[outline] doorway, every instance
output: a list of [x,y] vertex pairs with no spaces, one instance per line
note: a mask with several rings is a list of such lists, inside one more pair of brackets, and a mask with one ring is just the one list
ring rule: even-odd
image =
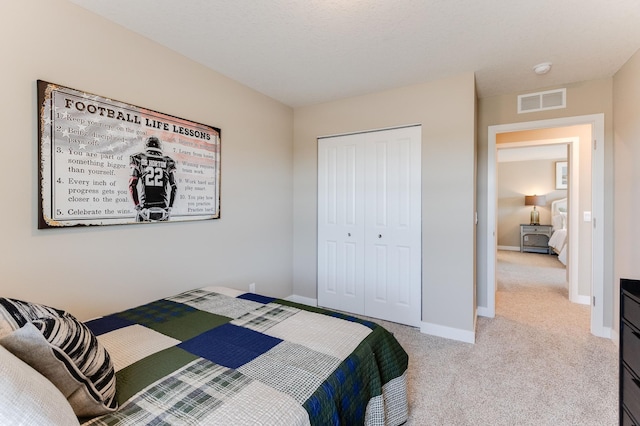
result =
[[[572,212],[569,194],[578,194],[577,188],[569,188],[570,184],[579,183],[566,178],[562,166],[573,157],[573,167],[580,167],[581,162],[591,161],[583,150],[580,160],[572,153],[579,142],[579,138],[566,136],[577,133],[585,140],[591,140],[591,127],[587,125],[566,128],[504,133],[497,135],[497,237],[496,291],[501,293],[496,296],[499,302],[496,308],[498,314],[502,315],[514,306],[506,306],[519,291],[534,291],[538,295],[534,304],[541,312],[546,312],[547,302],[551,303],[559,295],[564,295],[565,300],[589,305],[589,298],[579,299],[578,269],[568,253],[580,258],[578,250],[591,251],[591,231],[588,226],[583,234],[588,240],[588,247],[584,245],[584,237],[580,241],[581,245],[568,248],[567,235],[578,231],[575,223],[568,223]],[[532,201],[538,218],[538,225],[534,225]],[[537,139],[549,136],[561,136],[557,139]],[[583,261],[590,263],[590,258],[583,253]],[[590,184],[590,180],[581,175],[584,184]],[[590,276],[583,276],[581,280],[590,281]],[[585,319],[583,325],[588,328],[589,320]],[[590,187],[588,195],[590,202]]]
[[[487,307],[479,311],[483,316],[495,317],[496,265],[497,235],[496,194],[496,167],[497,135],[502,133],[565,127],[587,124],[591,126],[591,141],[576,141],[573,146],[588,143],[591,147],[591,207],[590,212],[593,228],[592,232],[590,300],[591,310],[591,333],[597,336],[609,337],[608,329],[604,326],[604,311],[603,307],[604,293],[604,228],[603,223],[604,201],[604,114],[591,115],[490,126],[488,130],[487,217]],[[570,179],[576,185],[580,183],[576,168],[570,165],[571,175]],[[578,233],[574,232],[568,244],[578,247]],[[572,217],[568,220],[573,220],[578,223],[580,216],[577,208],[573,208]],[[577,265],[576,253],[572,253],[571,264]],[[569,160],[578,159],[570,155]],[[573,205],[578,206],[577,198]],[[575,193],[570,196],[577,197]]]
[[[513,191],[516,187],[520,192],[516,191],[518,197],[500,198],[499,191],[496,191],[496,202],[502,199],[501,208],[497,209],[496,228],[498,245],[500,249],[500,236],[504,247],[504,240],[513,241],[517,230],[510,228],[517,227],[518,240],[522,237],[522,224],[528,223],[529,211],[525,215],[524,196],[536,194],[545,198],[544,205],[540,212],[540,222],[544,227],[538,231],[547,236],[539,239],[539,246],[529,252],[548,253],[546,237],[550,242],[556,229],[552,228],[552,212],[545,206],[552,206],[554,200],[565,199],[566,226],[564,231],[557,231],[568,233],[568,243],[573,238],[573,244],[567,244],[568,248],[559,256],[566,265],[566,278],[569,300],[575,303],[589,304],[589,298],[579,297],[580,260],[589,267],[592,261],[586,252],[580,255],[580,249],[591,250],[591,231],[588,227],[582,234],[583,238],[579,239],[579,219],[576,213],[579,207],[580,191],[589,191],[588,195],[590,200],[590,188],[584,188],[580,183],[580,139],[591,140],[591,127],[587,125],[561,128],[503,133],[497,134],[496,141],[497,154],[506,176],[497,174],[496,186],[504,189],[505,177],[511,187],[510,195],[514,195]],[[559,160],[568,162],[570,175],[567,187],[557,187],[554,174],[554,163]],[[516,160],[519,167],[513,168],[505,167],[511,161]],[[583,268],[583,281],[590,281],[592,277],[586,276]],[[562,136],[554,139],[537,139],[548,136]],[[518,241],[517,250],[521,250],[522,242]],[[590,156],[585,156],[583,162],[589,161]],[[584,243],[588,236],[588,246]]]

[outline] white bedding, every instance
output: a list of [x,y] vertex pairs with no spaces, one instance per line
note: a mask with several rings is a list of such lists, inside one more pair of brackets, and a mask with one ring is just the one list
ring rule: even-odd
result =
[[558,255],[558,259],[562,264],[566,266],[567,264],[567,248],[566,243]]
[[562,264],[566,266],[567,256],[566,254],[567,250],[567,198],[557,200],[552,203],[552,219],[553,233],[548,243],[552,250],[558,255],[558,259]]
[[558,254],[558,259],[562,264],[566,266],[566,259],[567,243],[566,245],[567,229],[557,229],[552,235],[549,241],[549,245],[556,254]]
[[558,229],[553,232],[548,244],[558,255],[565,246],[567,234],[567,229]]

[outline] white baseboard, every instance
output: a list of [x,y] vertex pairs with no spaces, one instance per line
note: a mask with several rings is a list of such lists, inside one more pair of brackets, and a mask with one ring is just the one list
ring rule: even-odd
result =
[[422,333],[464,342],[469,343],[475,343],[475,331],[471,331],[454,328],[425,322],[421,322],[420,329]]
[[593,335],[604,338],[613,340],[614,338],[614,333],[615,333],[613,329],[609,327],[601,326],[603,327],[595,327],[597,328],[591,330]]
[[495,313],[491,313],[487,307],[477,306],[477,308],[476,312],[478,316],[486,317],[490,318],[494,318],[495,317]]
[[295,295],[291,295],[287,297],[286,296],[285,300],[310,306],[316,307],[318,306],[317,299],[304,297],[302,296]]
[[497,246],[498,251],[499,250],[512,251],[520,251],[520,247],[518,246]]
[[572,301],[573,303],[585,305],[590,305],[591,303],[591,297],[589,296],[581,295],[577,295],[576,297],[575,295]]
[[613,329],[609,329],[611,330],[610,335],[611,333],[611,339],[616,346],[617,347],[619,348],[620,346],[620,341],[618,332]]

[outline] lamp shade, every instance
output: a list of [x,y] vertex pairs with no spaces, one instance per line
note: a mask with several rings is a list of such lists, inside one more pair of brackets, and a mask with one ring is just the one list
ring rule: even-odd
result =
[[525,205],[528,206],[542,206],[546,205],[546,198],[543,194],[542,196],[532,195],[534,196],[525,196]]

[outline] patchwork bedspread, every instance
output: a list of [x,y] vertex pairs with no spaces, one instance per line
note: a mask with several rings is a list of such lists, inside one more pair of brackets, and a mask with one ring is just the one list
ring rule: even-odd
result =
[[400,425],[408,419],[406,384],[407,354],[392,335],[377,324],[346,315],[282,300],[224,288],[208,287],[191,291],[87,322],[112,357],[116,372],[117,398],[121,408],[116,412],[84,421],[84,425],[129,425],[152,424],[191,425],[358,425]]

